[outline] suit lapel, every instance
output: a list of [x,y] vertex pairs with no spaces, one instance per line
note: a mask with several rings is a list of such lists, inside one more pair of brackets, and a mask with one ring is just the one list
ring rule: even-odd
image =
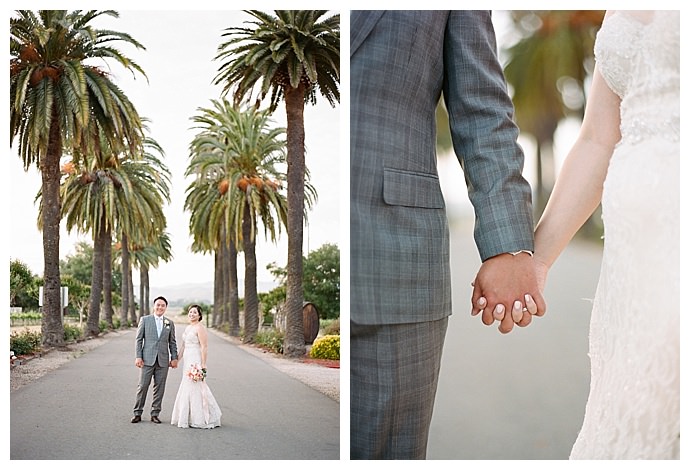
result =
[[352,56],[357,49],[367,37],[384,12],[380,10],[374,10],[370,11],[353,11],[351,15],[351,31],[350,56]]

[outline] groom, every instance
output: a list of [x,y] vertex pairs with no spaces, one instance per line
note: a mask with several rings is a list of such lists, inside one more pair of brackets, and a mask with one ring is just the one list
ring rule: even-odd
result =
[[168,303],[164,297],[160,296],[154,300],[154,314],[143,316],[139,322],[136,339],[136,353],[135,366],[141,368],[140,377],[134,409],[134,415],[130,422],[135,423],[140,423],[150,383],[152,378],[154,382],[151,412],[151,421],[157,424],[161,423],[159,418],[169,367],[177,368],[178,356],[174,323],[164,316]]
[[[451,308],[451,289],[449,231],[436,165],[436,107],[442,95],[448,110],[455,152],[464,171],[469,196],[475,210],[475,240],[483,263],[474,282],[472,314],[483,310],[482,320],[488,325],[499,319],[501,332],[508,333],[515,323],[525,327],[533,314],[544,314],[545,306],[537,284],[531,253],[533,246],[533,225],[530,187],[521,175],[524,157],[517,143],[518,129],[512,120],[513,108],[497,56],[491,14],[487,11],[355,11],[351,13],[350,69],[350,193],[351,267],[350,322],[351,459],[425,459],[428,434],[440,369],[441,355]],[[524,297],[531,293],[535,303]]]

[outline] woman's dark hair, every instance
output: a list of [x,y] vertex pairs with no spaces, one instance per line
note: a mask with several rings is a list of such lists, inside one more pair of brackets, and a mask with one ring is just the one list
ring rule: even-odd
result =
[[166,306],[168,305],[168,302],[166,298],[162,296],[159,296],[154,299],[153,304],[155,304],[157,300],[161,299],[162,300],[165,302]]
[[203,320],[202,319],[202,311],[201,307],[197,304],[194,304],[189,307],[188,311],[192,309],[192,308],[196,308],[199,315],[199,321]]

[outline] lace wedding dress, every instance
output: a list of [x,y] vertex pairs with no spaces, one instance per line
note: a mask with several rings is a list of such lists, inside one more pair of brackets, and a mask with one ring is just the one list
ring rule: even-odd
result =
[[605,244],[600,277],[593,308],[590,329],[591,386],[582,428],[572,450],[570,459],[679,459],[680,408],[679,284],[680,256],[679,249],[680,183],[679,128],[680,113],[679,76],[680,24],[678,11],[648,12],[615,12],[604,20],[595,43],[597,66],[611,89],[621,98],[621,139],[613,153],[604,187],[602,209],[605,228]]
[[201,366],[201,348],[196,325],[188,325],[182,336],[184,344],[183,357],[183,375],[174,404],[172,413],[171,424],[176,425],[181,428],[213,428],[221,425],[221,410],[205,380],[194,382],[187,374],[191,366],[196,365],[200,370]]

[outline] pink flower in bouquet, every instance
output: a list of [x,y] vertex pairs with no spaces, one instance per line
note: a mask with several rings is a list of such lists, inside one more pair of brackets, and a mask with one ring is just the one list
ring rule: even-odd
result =
[[204,381],[206,374],[206,369],[199,368],[196,364],[192,364],[187,372],[187,376],[194,382]]

